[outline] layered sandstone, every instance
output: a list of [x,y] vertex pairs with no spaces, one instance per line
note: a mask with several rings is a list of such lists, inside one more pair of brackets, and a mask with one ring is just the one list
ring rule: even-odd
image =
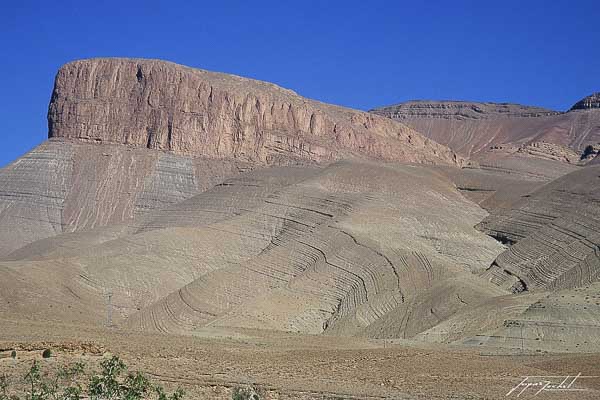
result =
[[[471,157],[485,161],[490,150],[497,146],[509,145],[518,148],[527,147],[534,143],[547,143],[569,148],[579,154],[588,145],[600,142],[600,111],[597,106],[598,98],[597,94],[588,97],[579,102],[568,112],[558,112],[542,108],[504,103],[486,103],[451,101],[412,101],[375,109],[371,111],[376,114],[386,116],[403,123],[413,128],[439,143],[445,144],[462,156]],[[556,158],[556,149],[538,147],[536,152],[527,155],[535,157]],[[575,162],[577,158],[560,156],[561,161]],[[551,150],[549,154],[544,151]]]
[[404,125],[376,115],[325,104],[304,98],[291,91],[269,83],[223,74],[194,69],[163,61],[135,59],[93,59],[73,62],[62,67],[57,75],[48,114],[49,138],[69,138],[101,143],[114,143],[170,151],[181,154],[219,158],[235,158],[263,164],[280,164],[299,160],[304,161],[325,162],[356,155],[390,161],[459,165],[463,162],[449,149],[430,140]]
[[383,117],[312,101],[272,84],[229,75],[198,70],[163,61],[120,59],[94,59],[69,63],[58,71],[48,113],[49,140],[0,171],[0,258],[29,243],[63,233],[85,230],[125,222],[148,211],[164,208],[193,196],[244,170],[273,164],[320,163],[347,157],[374,158],[383,160],[434,164],[461,165],[463,161],[447,148],[424,137],[407,127]]
[[163,208],[199,193],[248,168],[247,164],[232,160],[214,160],[126,146],[106,144],[101,146],[62,139],[51,139],[4,168],[0,169],[0,258],[29,243],[63,233],[93,229],[98,227],[122,223],[150,211]]
[[472,227],[487,213],[463,197],[448,179],[421,166],[342,161],[324,167],[277,166],[245,172],[191,198],[151,212],[122,231],[99,229],[81,234],[68,234],[33,243],[13,254],[12,261],[0,264],[0,307],[0,315],[102,324],[105,320],[105,292],[113,291],[114,321],[124,328],[192,335],[207,327],[238,327],[376,337],[410,337],[475,304],[506,292],[471,273],[487,267],[504,247]]
[[543,186],[512,205],[508,210],[490,215],[478,226],[481,230],[505,242],[513,245],[497,257],[484,276],[500,286],[509,287],[516,292],[547,290],[568,289],[587,285],[600,280],[600,184],[600,166],[594,165],[574,171]]

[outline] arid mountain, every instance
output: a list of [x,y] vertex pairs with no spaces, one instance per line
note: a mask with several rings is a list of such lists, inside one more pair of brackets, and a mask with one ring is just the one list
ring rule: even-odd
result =
[[480,229],[504,242],[513,244],[509,249],[501,254],[485,274],[492,282],[515,291],[527,290],[532,291],[548,289],[553,290],[585,286],[600,279],[600,166],[594,165],[576,171],[550,182],[511,206],[508,210],[496,213],[488,217],[479,225]]
[[[508,292],[472,274],[484,270],[504,247],[472,228],[486,213],[460,195],[449,180],[419,167],[340,162],[325,167],[276,167],[245,173],[180,203],[148,215],[117,232],[103,228],[81,235],[69,234],[34,243],[13,254],[12,261],[1,263],[1,281],[14,283],[1,294],[9,302],[4,315],[29,315],[35,319],[54,318],[74,322],[82,319],[100,325],[105,319],[104,295],[112,290],[116,322],[130,329],[168,333],[189,334],[209,326],[259,328],[308,333],[323,333],[377,337],[411,337],[466,307]],[[47,298],[43,307],[39,305],[39,298]],[[424,316],[410,320],[410,313]],[[19,295],[25,292],[30,293],[27,300]]]
[[454,101],[411,101],[390,106],[373,109],[372,113],[389,117],[407,125],[439,143],[445,144],[463,156],[485,161],[491,153],[500,151],[517,152],[527,155],[575,163],[586,145],[600,143],[600,111],[598,107],[598,93],[580,101],[567,112],[560,112],[534,107],[503,103],[485,103]]
[[[194,69],[162,61],[129,59],[92,59],[66,64],[58,73],[48,112],[49,140],[0,171],[0,322],[103,330],[109,319],[124,336],[169,337],[254,337],[258,331],[284,338],[342,336],[349,340],[386,340],[434,349],[440,344],[508,351],[600,352],[600,278],[598,176],[595,148],[587,149],[586,166],[580,163],[581,147],[597,139],[598,112],[594,96],[564,114],[525,106],[452,102],[416,102],[378,111],[408,123],[412,128],[385,116],[320,103],[265,82]],[[469,158],[457,156],[447,145]]]
[[58,71],[48,114],[49,135],[50,140],[0,171],[0,257],[34,241],[65,232],[79,231],[126,221],[144,211],[162,208],[190,197],[244,170],[276,164],[325,163],[344,158],[359,158],[432,164],[462,165],[464,161],[447,148],[424,137],[407,127],[383,117],[308,100],[272,84],[229,75],[198,70],[162,61],[121,59],[94,59],[69,63]]
[[181,201],[249,168],[248,164],[233,160],[217,160],[172,154],[165,152],[111,144],[99,145],[66,139],[50,139],[0,171],[0,256],[6,256],[11,252],[29,243],[62,233],[85,230],[130,220],[136,215]]
[[304,98],[291,91],[269,83],[223,74],[194,69],[162,61],[122,59],[93,59],[73,62],[62,67],[58,72],[48,114],[49,137],[77,139],[99,143],[113,143],[170,151],[174,153],[223,159],[232,158],[264,164],[286,164],[294,160],[317,162],[333,161],[352,155],[390,161],[461,165],[461,161],[447,148],[429,140],[406,126],[375,115],[326,104]]

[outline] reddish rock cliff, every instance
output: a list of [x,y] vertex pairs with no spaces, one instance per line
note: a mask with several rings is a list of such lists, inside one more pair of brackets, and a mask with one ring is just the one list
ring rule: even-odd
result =
[[103,143],[115,143],[172,151],[176,153],[219,158],[234,158],[266,164],[286,163],[297,160],[323,162],[355,155],[390,161],[461,165],[463,161],[446,147],[434,142],[402,124],[380,116],[326,104],[304,98],[291,91],[269,83],[190,68],[163,61],[131,59],[92,59],[73,62],[62,67],[57,75],[48,114],[49,137],[61,137]]

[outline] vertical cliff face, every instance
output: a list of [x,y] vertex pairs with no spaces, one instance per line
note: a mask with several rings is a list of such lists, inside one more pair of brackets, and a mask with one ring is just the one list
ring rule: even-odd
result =
[[126,59],[94,59],[73,62],[62,67],[57,75],[48,114],[49,137],[70,138],[102,143],[116,143],[215,158],[235,158],[266,164],[286,163],[292,160],[323,162],[356,155],[383,160],[458,165],[463,162],[448,148],[430,140],[404,125],[379,116],[312,101],[272,84],[233,76],[194,69],[162,61]]

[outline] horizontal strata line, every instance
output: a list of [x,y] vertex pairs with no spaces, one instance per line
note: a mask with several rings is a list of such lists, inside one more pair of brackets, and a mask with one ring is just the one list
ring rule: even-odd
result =
[[[516,323],[515,326],[524,326],[529,325],[538,326],[545,327],[543,326],[566,328],[570,327],[583,328],[587,328],[600,329],[600,324],[591,324],[571,323],[563,322],[565,323],[558,322],[544,321],[522,320],[505,320],[509,323],[513,322]],[[511,326],[505,326],[508,328]]]
[[289,204],[279,203],[267,200],[264,200],[265,203],[287,207],[295,209],[299,209],[302,210],[319,214],[333,219],[334,215],[316,210],[315,210],[308,208],[298,206],[294,206]]

